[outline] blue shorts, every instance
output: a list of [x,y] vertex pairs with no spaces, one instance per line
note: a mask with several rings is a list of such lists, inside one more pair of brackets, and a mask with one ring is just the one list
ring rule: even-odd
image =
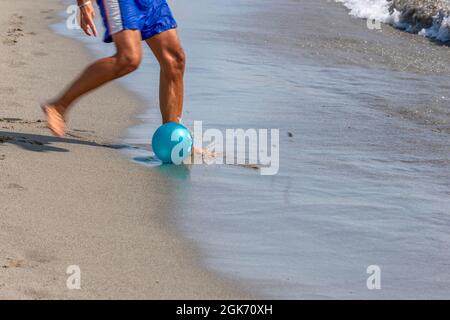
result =
[[140,30],[143,40],[149,39],[155,35],[160,33],[177,27],[177,24],[167,3],[166,0],[97,0],[106,30],[104,38],[104,41],[109,43],[112,42],[112,35],[123,30]]

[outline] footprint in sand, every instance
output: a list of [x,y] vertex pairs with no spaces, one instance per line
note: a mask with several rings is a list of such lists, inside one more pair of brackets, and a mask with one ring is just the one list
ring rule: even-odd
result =
[[[32,126],[35,128],[46,128],[46,122],[47,121],[38,119],[39,120],[25,120],[18,118],[0,118],[0,128],[8,130],[13,130],[18,126]],[[41,145],[40,141],[32,140],[22,137],[17,137],[13,138],[9,136],[7,140],[11,140],[33,144]],[[8,137],[2,136],[6,139]]]
[[20,118],[6,117],[2,117],[4,118],[0,118],[0,122],[15,122],[22,121],[22,119]]
[[12,123],[19,124],[23,124],[27,125],[32,124],[40,124],[44,122],[44,121],[39,119],[37,120],[25,120],[20,118],[16,118],[4,117],[2,118],[0,118],[0,122],[11,124]]
[[1,268],[6,269],[19,268],[23,266],[24,262],[23,260],[14,259],[10,258],[6,258],[4,263],[2,263]]
[[26,62],[22,61],[16,61],[12,60],[9,64],[8,66],[11,68],[19,68],[26,65]]
[[50,256],[42,252],[29,250],[25,252],[25,257],[21,259],[17,258],[4,257],[0,257],[0,267],[4,269],[9,269],[25,267],[32,268],[37,266],[41,264],[46,264],[56,260],[53,256]]
[[96,132],[92,130],[78,129],[73,129],[73,131],[78,132],[86,133],[90,133],[94,134]]
[[[3,129],[14,129],[14,126],[10,125],[16,122],[14,121],[10,121],[10,119],[16,120],[16,119],[17,118],[0,118],[0,123],[5,124],[7,124],[0,127]],[[0,93],[2,93],[2,88],[0,88]],[[17,119],[18,120],[20,120],[21,119]],[[1,140],[0,142],[2,142]]]
[[6,189],[14,189],[19,191],[23,191],[26,190],[24,187],[18,184],[14,183],[10,183],[6,185]]
[[17,44],[19,39],[19,38],[24,36],[23,23],[23,16],[17,14],[13,14],[10,19],[8,25],[9,25],[9,29],[7,30],[6,35],[2,35],[3,39],[3,44],[11,46]]
[[86,130],[80,129],[71,129],[73,130],[68,130],[66,133],[66,135],[71,137],[87,141],[95,141],[99,139],[97,138],[99,137],[95,136],[95,131]]
[[46,56],[49,54],[45,52],[35,51],[34,51],[30,53],[32,54],[32,55],[40,57],[45,56]]

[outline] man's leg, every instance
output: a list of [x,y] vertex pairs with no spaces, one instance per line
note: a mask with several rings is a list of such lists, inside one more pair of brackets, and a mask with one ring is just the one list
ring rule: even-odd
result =
[[185,55],[180,42],[176,29],[172,29],[154,36],[146,41],[160,64],[160,91],[159,95],[160,105],[163,123],[172,122],[180,122],[182,116],[184,92],[184,84],[183,80],[185,67]]
[[62,136],[64,133],[64,115],[70,107],[72,103],[83,95],[99,87],[108,82],[123,76],[137,69],[140,63],[142,58],[141,35],[139,30],[125,30],[113,35],[113,39],[117,50],[117,52],[114,56],[101,59],[97,61],[84,70],[84,71],[69,87],[60,97],[45,107],[45,111],[47,115],[49,127],[55,135]]

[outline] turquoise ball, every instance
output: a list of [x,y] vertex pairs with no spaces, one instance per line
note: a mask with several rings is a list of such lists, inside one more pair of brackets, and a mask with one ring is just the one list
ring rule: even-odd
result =
[[154,134],[152,140],[152,149],[156,156],[164,163],[170,163],[179,164],[190,155],[192,151],[193,139],[188,129],[184,126],[178,123],[170,122],[159,127]]

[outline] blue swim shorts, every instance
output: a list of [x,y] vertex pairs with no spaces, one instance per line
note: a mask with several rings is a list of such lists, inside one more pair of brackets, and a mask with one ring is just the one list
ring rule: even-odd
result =
[[112,42],[112,35],[123,30],[140,30],[143,40],[149,39],[155,35],[160,33],[177,27],[177,24],[167,3],[166,0],[97,0],[106,30],[104,38],[104,41],[108,43]]

